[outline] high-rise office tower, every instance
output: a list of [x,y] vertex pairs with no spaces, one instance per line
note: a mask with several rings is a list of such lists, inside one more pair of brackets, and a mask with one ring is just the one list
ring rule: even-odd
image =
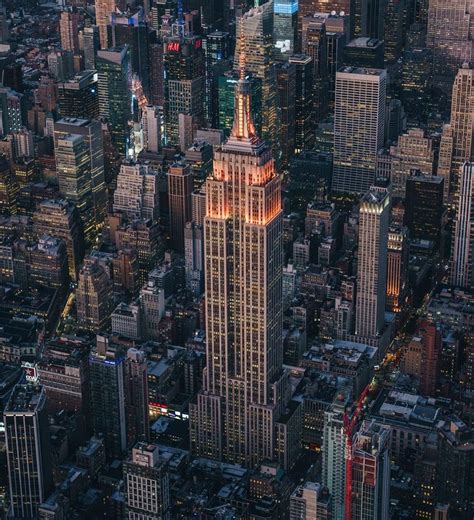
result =
[[132,221],[138,219],[149,219],[156,221],[158,217],[158,204],[159,198],[158,177],[156,172],[147,165],[138,164],[132,161],[124,161],[121,165],[119,173],[117,177],[117,186],[114,194],[113,211],[122,214],[126,220]]
[[421,395],[434,397],[436,394],[436,390],[439,374],[442,338],[442,331],[434,323],[424,320],[418,325],[417,334],[421,339],[422,345],[422,352],[421,371],[419,375],[420,379],[420,386],[419,391]]
[[108,43],[107,26],[109,22],[111,14],[115,12],[116,4],[116,0],[95,0],[96,25],[99,27],[100,45],[101,49],[104,50],[108,48]]
[[122,351],[116,346],[111,344],[108,336],[98,335],[96,348],[89,357],[90,369],[90,392],[92,419],[94,434],[103,436],[104,444],[108,460],[121,459],[127,446],[124,377],[124,367],[125,357]]
[[160,41],[151,44],[149,49],[150,67],[149,73],[150,75],[150,95],[149,100],[152,105],[163,107],[164,105],[164,58],[163,60],[164,52],[164,46],[162,41]]
[[73,78],[58,84],[58,97],[59,111],[62,117],[81,118],[96,119],[99,115],[99,100],[97,74],[92,70],[86,70],[79,73]]
[[276,69],[274,58],[273,31],[273,2],[267,2],[251,9],[236,20],[236,34],[244,36],[237,39],[235,51],[234,70],[239,70],[239,56],[243,50],[246,55],[246,71],[261,81],[262,91],[260,114],[261,114],[262,128],[261,133],[262,137],[273,149],[274,157],[279,160],[279,108]]
[[86,171],[91,183],[93,210],[94,214],[94,229],[91,235],[96,236],[103,225],[107,209],[106,190],[104,168],[104,146],[101,123],[97,121],[73,117],[60,119],[54,123],[54,140],[56,144],[60,138],[68,134],[77,135],[81,136],[84,141],[87,154],[88,165]]
[[434,152],[431,138],[426,136],[424,130],[416,128],[412,128],[406,133],[399,136],[397,145],[390,148],[391,177],[392,189],[392,196],[404,198],[406,190],[406,182],[412,169],[420,170],[423,174],[428,176],[433,174]]
[[15,131],[19,131],[24,125],[26,112],[25,109],[25,102],[26,100],[22,94],[18,93],[7,87],[0,87],[0,135],[4,136],[9,133]]
[[165,73],[165,103],[164,107],[165,121],[165,141],[170,144],[179,144],[179,113],[192,117],[195,124],[200,127],[204,122],[205,72],[204,56],[201,37],[189,33],[182,17],[173,25],[171,34],[165,37],[164,65]]
[[434,50],[435,62],[435,73],[440,74],[446,73],[452,74],[461,62],[473,62],[474,54],[474,41],[471,30],[474,15],[472,3],[468,0],[431,0],[429,4],[426,46]]
[[64,240],[66,244],[67,249],[69,272],[72,279],[76,280],[78,270],[84,256],[85,247],[84,240],[84,235],[82,222],[77,209],[72,203],[65,200],[46,200],[39,204],[33,216],[33,230],[38,236],[45,235],[50,235]]
[[113,48],[122,47],[127,45],[130,55],[130,63],[132,72],[138,76],[145,94],[149,95],[150,80],[149,75],[149,51],[150,37],[149,28],[143,16],[143,10],[139,8],[133,9],[129,9],[122,14],[114,13],[112,14],[108,23],[108,47]]
[[295,149],[295,129],[296,107],[296,64],[286,61],[278,65],[277,73],[277,77],[280,107],[280,117],[281,115],[280,130],[281,134],[280,141],[282,145],[282,165],[287,168],[290,158],[294,155]]
[[161,148],[161,115],[158,107],[152,105],[148,105],[142,108],[142,116],[141,123],[143,131],[143,142],[144,150],[149,152],[158,153]]
[[46,395],[42,386],[38,385],[18,384],[13,390],[3,413],[5,428],[6,455],[8,471],[10,508],[7,513],[7,518],[37,519],[37,508],[48,496],[53,487],[47,411],[45,407]]
[[304,150],[311,150],[314,145],[315,136],[314,132],[315,128],[313,117],[313,98],[314,94],[313,83],[313,67],[312,60],[309,56],[303,55],[294,55],[289,58],[289,63],[296,67],[295,76],[295,152],[298,153]]
[[327,488],[316,482],[307,481],[302,485],[297,488],[290,497],[289,514],[289,520],[327,520],[331,518],[331,498]]
[[[317,15],[324,14],[334,13],[337,15],[346,16],[349,22],[350,17],[350,24],[348,36],[354,34],[355,15],[357,15],[356,10],[356,2],[353,0],[298,0],[298,27],[299,37],[301,41],[301,37],[303,18],[319,13]],[[359,9],[358,23],[360,27],[360,7]]]
[[127,520],[155,518],[166,520],[170,518],[169,476],[166,463],[160,456],[159,449],[157,445],[140,442],[133,447],[130,460],[125,461],[123,466],[126,498]]
[[4,154],[0,154],[0,213],[11,214],[17,214],[17,201],[19,186],[17,181],[12,172],[11,166],[10,162]]
[[215,31],[206,35],[203,40],[203,44],[205,59],[205,74],[206,78],[205,97],[205,104],[206,120],[211,127],[217,127],[219,107],[218,102],[218,78],[225,70],[230,70],[231,44],[231,35],[227,32]]
[[203,389],[198,395],[196,404],[190,406],[190,430],[192,450],[197,454],[254,467],[265,459],[275,459],[276,424],[284,403],[280,393],[285,385],[285,375],[281,375],[282,359],[282,219],[280,177],[276,172],[270,148],[256,135],[250,112],[249,83],[245,78],[245,54],[240,54],[240,78],[237,85],[234,124],[230,137],[221,147],[215,150],[213,175],[206,180],[206,215],[204,223],[206,319],[207,350]]
[[167,174],[168,182],[169,211],[170,225],[170,232],[174,251],[184,252],[184,232],[186,223],[192,220],[191,197],[193,189],[193,176],[190,166],[182,162],[178,162],[171,166]]
[[384,327],[384,321],[386,294],[387,257],[388,229],[390,210],[390,196],[385,189],[373,188],[362,197],[359,210],[359,228],[358,251],[356,315],[355,328],[355,334],[363,338],[375,338],[381,333]]
[[364,421],[355,436],[352,449],[352,518],[375,518],[381,520],[389,520],[390,489],[390,452],[391,428],[386,425],[379,424],[374,421]]
[[474,112],[474,69],[470,68],[468,64],[464,64],[458,71],[454,83],[452,93],[451,115],[449,128],[446,137],[449,141],[452,138],[451,172],[449,182],[449,192],[456,203],[458,184],[462,166],[465,161],[471,161],[473,157],[474,137],[474,119],[472,115]]
[[59,81],[63,82],[70,78],[74,75],[74,59],[72,51],[55,50],[49,53],[47,58],[48,64],[48,68],[52,76]]
[[297,28],[298,6],[298,0],[275,0],[273,4],[274,10],[274,26],[273,33],[276,57],[277,60],[287,60],[289,56],[295,53],[297,41]]
[[55,144],[55,155],[59,188],[61,196],[75,204],[82,219],[86,241],[91,242],[94,232],[94,217],[92,191],[92,187],[89,169],[90,165],[90,161],[87,146],[82,136],[74,134],[68,134],[58,138]]
[[148,390],[148,382],[147,361],[146,356],[144,351],[133,348],[127,350],[127,358],[124,365],[125,407],[127,426],[127,444],[130,448],[136,441],[146,441],[150,439]]
[[387,270],[386,309],[392,312],[399,312],[402,310],[404,301],[406,297],[408,280],[408,238],[406,228],[398,226],[390,226],[388,233]]
[[336,73],[343,64],[343,51],[350,38],[349,17],[347,13],[343,15],[335,14],[330,14],[325,16],[325,20],[327,44],[327,62],[329,89],[329,106],[334,110],[335,87]]
[[344,65],[348,67],[373,68],[384,68],[384,41],[367,37],[358,37],[349,41],[344,48],[343,57]]
[[100,116],[106,118],[110,124],[112,141],[119,153],[124,156],[128,150],[129,138],[129,122],[131,115],[132,95],[129,87],[130,83],[130,62],[128,46],[124,47],[98,51],[96,59],[96,66],[98,74],[99,100],[99,112]]
[[30,279],[34,284],[57,288],[62,293],[68,287],[69,279],[66,245],[64,241],[47,235],[44,235],[39,238],[38,244],[31,251],[31,266]]
[[[444,179],[444,191],[443,200],[446,205],[452,197],[450,197],[450,184],[452,165],[454,141],[454,134],[453,129],[450,124],[444,124],[442,130],[439,148],[438,158],[437,175]],[[454,200],[456,198],[454,194]]]
[[460,180],[456,219],[455,224],[452,255],[452,260],[450,280],[451,284],[458,287],[469,288],[474,286],[474,264],[473,250],[474,224],[474,163],[466,162],[463,166]]
[[336,73],[335,117],[334,130],[334,166],[332,184],[332,189],[337,192],[358,193],[365,193],[375,181],[377,152],[382,148],[384,140],[385,106],[387,75],[385,70],[373,69],[345,68]]
[[433,241],[435,245],[439,245],[441,241],[441,234],[443,223],[444,208],[443,203],[444,179],[437,176],[426,176],[414,170],[411,176],[407,178],[406,187],[406,202],[405,207],[404,222],[409,231],[411,239],[429,240]]
[[79,50],[79,32],[78,27],[80,20],[80,14],[75,8],[67,11],[63,11],[60,16],[59,26],[60,30],[61,46],[63,50],[68,50],[78,54]]
[[473,446],[474,436],[471,428],[455,415],[451,415],[438,430],[437,455],[435,489],[437,500],[443,503],[449,503],[454,515],[469,518],[472,512],[471,501],[473,491],[472,470],[474,463],[474,450]]
[[332,498],[332,510],[333,518],[338,519],[344,519],[344,514],[345,481],[346,469],[346,460],[345,456],[346,444],[346,437],[343,426],[343,415],[346,407],[349,403],[350,393],[348,389],[343,389],[344,391],[334,401],[328,410],[324,412],[323,440],[322,457],[322,480],[324,485],[328,488]]
[[25,128],[20,128],[22,129],[10,133],[13,138],[14,155],[15,159],[26,158],[35,158],[34,142],[33,133]]
[[164,290],[158,286],[155,280],[149,279],[140,291],[140,301],[143,317],[145,338],[149,340],[159,340],[159,324],[164,313],[165,305]]
[[95,25],[83,28],[83,43],[84,61],[84,65],[86,70],[95,70],[95,62],[97,51],[99,50],[100,46],[99,28]]
[[302,46],[302,52],[312,58],[313,74],[313,125],[321,120],[325,114],[327,109],[328,78],[327,71],[327,39],[326,32],[325,17],[313,15],[313,16],[303,18],[301,46]]
[[108,274],[102,265],[95,259],[86,259],[86,260],[80,271],[76,293],[77,320],[80,327],[96,332],[104,329],[110,322],[110,315],[113,309],[113,293],[112,282]]
[[204,251],[203,228],[194,222],[187,222],[184,232],[185,273],[186,281],[186,287],[190,290],[193,295],[197,297],[201,295],[203,291],[204,273]]

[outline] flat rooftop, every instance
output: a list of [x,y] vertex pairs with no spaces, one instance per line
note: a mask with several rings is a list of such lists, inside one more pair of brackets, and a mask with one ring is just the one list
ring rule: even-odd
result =
[[19,384],[15,386],[6,407],[5,408],[4,413],[17,413],[28,412],[32,413],[36,411],[43,400],[44,402],[44,392],[42,386],[38,385]]

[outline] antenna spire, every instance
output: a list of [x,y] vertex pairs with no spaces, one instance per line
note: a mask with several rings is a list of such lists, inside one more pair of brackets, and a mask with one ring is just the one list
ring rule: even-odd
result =
[[243,15],[240,19],[239,36],[239,51],[240,49],[239,58],[239,76],[240,80],[245,79],[246,59],[246,53],[245,44]]

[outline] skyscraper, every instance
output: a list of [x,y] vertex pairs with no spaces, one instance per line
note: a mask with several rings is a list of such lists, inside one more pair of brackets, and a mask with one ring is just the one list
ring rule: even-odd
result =
[[93,236],[95,236],[103,225],[106,213],[107,207],[104,167],[104,145],[101,124],[97,121],[73,117],[60,119],[54,123],[54,139],[56,144],[59,138],[68,134],[79,135],[84,139],[87,154],[88,166],[86,170],[91,184],[93,209],[94,215],[94,225]]
[[116,0],[95,0],[96,23],[99,28],[100,44],[102,51],[108,48],[107,26],[110,20],[110,16],[115,10],[116,4]]
[[124,47],[98,51],[96,61],[96,66],[98,73],[99,99],[99,112],[100,116],[106,118],[110,124],[112,140],[118,152],[124,156],[128,150],[129,138],[130,131],[128,126],[131,115],[131,110],[132,100],[130,86],[131,73],[130,70],[130,60],[128,46]]
[[410,239],[431,240],[435,245],[439,245],[441,241],[441,233],[443,225],[443,217],[444,211],[443,200],[444,182],[443,178],[436,176],[426,176],[417,171],[413,171],[411,176],[407,178],[406,189],[406,207],[404,217],[404,222],[410,233]]
[[407,294],[408,276],[408,239],[406,227],[390,226],[388,234],[387,267],[386,309],[392,312],[400,312]]
[[250,112],[249,84],[245,77],[245,54],[240,55],[240,77],[236,90],[234,126],[227,142],[215,151],[213,173],[206,181],[206,215],[204,223],[205,249],[205,275],[207,351],[203,390],[198,394],[197,403],[190,406],[191,446],[195,453],[217,459],[223,459],[253,467],[265,459],[275,459],[275,426],[284,405],[280,392],[284,387],[285,375],[281,374],[282,360],[282,221],[280,178],[275,169],[270,148],[256,135]]
[[274,16],[273,11],[273,2],[267,2],[251,9],[236,20],[236,34],[242,34],[244,38],[238,38],[236,42],[234,65],[234,71],[239,69],[239,57],[242,51],[246,53],[246,71],[261,81],[262,89],[261,106],[260,110],[262,122],[262,137],[273,148],[274,158],[279,159],[279,112],[276,67],[274,60],[273,29]]
[[280,130],[281,134],[280,141],[282,145],[282,165],[287,167],[290,159],[293,155],[295,151],[295,143],[296,87],[296,67],[294,63],[284,62],[279,64],[277,72],[277,78],[279,95],[281,119]]
[[42,386],[27,385],[19,384],[14,388],[3,413],[5,428],[6,454],[8,471],[10,508],[6,517],[28,519],[37,518],[37,508],[47,497],[53,486],[49,442],[48,418],[45,406],[46,395]]
[[450,278],[451,284],[457,287],[468,288],[474,286],[474,263],[473,251],[474,225],[474,163],[466,162],[463,166],[460,180],[456,219],[455,224],[452,255],[451,275]]
[[140,442],[133,447],[131,459],[125,462],[123,467],[125,484],[127,515],[128,520],[152,518],[158,518],[162,520],[168,520],[170,516],[169,476],[166,463],[160,456],[159,449],[157,445]]
[[90,165],[86,144],[82,136],[73,134],[68,134],[58,138],[55,144],[55,155],[59,188],[61,196],[75,204],[82,219],[86,241],[91,242],[94,229],[94,218],[92,192],[92,187],[89,169]]
[[387,253],[388,231],[390,208],[390,197],[387,190],[372,188],[361,200],[359,211],[359,228],[358,251],[356,316],[355,334],[363,338],[375,338],[382,332],[384,325],[385,303],[386,295]]
[[134,348],[130,348],[127,352],[127,357],[124,367],[125,407],[127,426],[127,444],[129,448],[136,442],[140,440],[145,441],[149,440],[150,435],[149,418],[148,386],[147,360],[144,351]]
[[422,129],[412,128],[405,134],[399,136],[397,145],[390,148],[392,195],[404,198],[406,189],[406,182],[412,169],[420,170],[424,175],[432,175],[433,171],[434,155],[431,138],[425,136],[425,132]]
[[112,311],[113,298],[112,287],[112,282],[104,268],[94,259],[87,259],[79,272],[79,278],[76,293],[77,317],[78,323],[80,327],[96,332],[102,330],[110,321],[110,315]]
[[474,55],[474,41],[472,35],[472,26],[474,13],[472,3],[468,0],[431,0],[429,4],[426,46],[434,50],[435,60],[435,74],[452,73],[460,63],[473,61]]
[[46,200],[39,204],[33,216],[33,230],[38,235],[50,235],[64,240],[66,244],[67,250],[69,273],[72,279],[76,280],[80,264],[84,256],[85,247],[84,240],[84,235],[82,222],[76,207],[72,203],[65,200]]
[[[452,134],[452,148],[451,171],[449,182],[449,191],[456,202],[459,179],[461,172],[461,167],[465,161],[471,161],[473,157],[474,137],[474,118],[472,115],[474,112],[474,69],[470,68],[468,64],[464,64],[459,70],[457,74],[453,85],[451,110],[450,127]],[[449,132],[446,138],[450,138]]]
[[113,210],[116,213],[121,213],[126,220],[132,221],[138,219],[150,219],[154,221],[158,218],[158,204],[159,194],[157,173],[151,170],[149,166],[136,163],[133,161],[125,161],[121,164],[119,173],[117,177],[117,186],[114,193]]
[[275,0],[273,4],[274,8],[274,31],[273,29],[274,44],[276,48],[276,59],[285,60],[295,52],[297,40],[297,26],[298,0]]
[[352,455],[352,518],[375,518],[379,520],[389,520],[390,489],[390,447],[391,431],[389,426],[379,424],[374,421],[364,421],[353,442]]
[[97,336],[97,345],[95,350],[89,357],[90,369],[90,381],[92,422],[94,433],[103,436],[107,459],[121,458],[127,446],[124,379],[124,364],[125,358],[120,349],[110,343],[108,336]]
[[184,235],[186,223],[192,220],[191,196],[193,189],[193,179],[191,167],[183,162],[178,162],[171,166],[167,174],[168,182],[169,207],[170,225],[170,230],[173,247],[177,252],[184,252]]
[[59,111],[62,117],[81,118],[88,118],[93,119],[99,117],[99,100],[97,74],[92,70],[86,70],[79,73],[73,78],[58,84],[58,95]]
[[19,188],[19,186],[11,170],[11,165],[9,160],[4,154],[0,154],[0,213],[11,214],[15,214],[17,211],[17,199]]
[[294,55],[289,58],[289,63],[294,65],[296,69],[295,74],[295,153],[305,150],[311,150],[314,145],[314,133],[315,127],[313,119],[313,96],[314,92],[313,85],[313,67],[312,60],[309,56],[303,55]]
[[148,105],[143,108],[141,122],[143,130],[143,145],[145,150],[149,152],[158,153],[161,148],[161,114],[157,107],[152,105]]
[[83,43],[84,61],[84,65],[86,70],[95,70],[95,60],[97,52],[100,46],[100,41],[99,30],[98,26],[91,26],[89,27],[84,27],[83,32]]
[[345,454],[346,444],[346,437],[343,426],[343,415],[349,400],[349,390],[345,389],[334,401],[328,410],[324,412],[323,442],[322,459],[322,480],[324,485],[328,488],[332,498],[332,506],[333,518],[338,519],[344,519],[344,507],[346,464]]
[[165,37],[164,66],[165,70],[165,103],[164,107],[165,123],[165,141],[170,144],[179,144],[179,113],[192,117],[197,126],[204,124],[205,70],[204,57],[201,38],[188,32],[182,19],[173,25],[171,34]]
[[318,16],[314,15],[303,18],[302,35],[302,52],[312,58],[313,75],[313,124],[320,121],[327,108],[328,81],[327,68],[327,51],[326,20],[325,16]]
[[337,192],[356,193],[365,193],[372,185],[375,179],[377,153],[382,148],[384,141],[385,105],[387,78],[386,70],[345,67],[336,73],[335,121],[334,128],[334,166],[332,184],[332,189]]
[[74,53],[79,52],[79,35],[78,26],[80,19],[80,14],[75,8],[67,11],[63,11],[60,16],[60,22],[59,26],[60,28],[61,46],[63,50],[68,50]]

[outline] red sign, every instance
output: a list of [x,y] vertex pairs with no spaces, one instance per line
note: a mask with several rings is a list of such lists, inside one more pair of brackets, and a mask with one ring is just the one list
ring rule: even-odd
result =
[[202,40],[196,40],[195,43],[195,49],[198,49],[202,47]]
[[178,42],[171,42],[167,44],[167,49],[168,51],[179,52],[180,48],[180,43]]

